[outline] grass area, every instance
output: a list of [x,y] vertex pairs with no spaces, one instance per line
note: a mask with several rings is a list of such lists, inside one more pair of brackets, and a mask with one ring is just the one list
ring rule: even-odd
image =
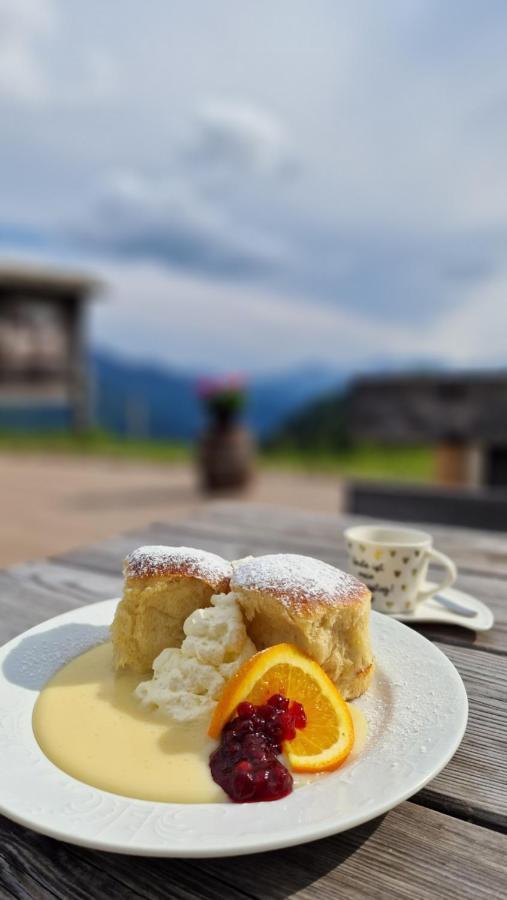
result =
[[[260,461],[263,466],[318,472],[327,472],[345,476],[377,479],[400,479],[423,482],[432,480],[432,455],[429,447],[392,447],[373,445],[361,445],[345,450],[337,451],[333,453],[320,451],[265,450],[260,453]],[[79,436],[66,433],[22,433],[0,432],[0,451],[19,452],[44,452],[121,458],[162,462],[184,462],[193,459],[192,445],[170,441],[144,440],[118,437],[101,431],[95,431]]]
[[191,446],[182,442],[134,439],[117,436],[100,431],[93,431],[82,435],[74,435],[66,432],[26,433],[0,432],[0,451],[21,452],[44,452],[121,458],[169,462],[188,461],[192,454]]
[[294,468],[317,472],[332,472],[350,477],[377,479],[389,479],[428,482],[433,479],[433,464],[431,447],[409,447],[370,445],[359,445],[332,453],[319,451],[313,452],[307,451],[277,450],[267,451],[262,455],[265,464],[287,468]]

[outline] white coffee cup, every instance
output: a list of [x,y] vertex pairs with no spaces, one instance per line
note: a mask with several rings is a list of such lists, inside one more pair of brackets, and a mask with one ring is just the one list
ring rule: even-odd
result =
[[[387,613],[408,613],[414,610],[417,604],[450,586],[457,578],[456,565],[449,557],[433,548],[431,534],[411,528],[380,526],[355,526],[344,530],[351,570],[362,581],[367,584],[372,594],[372,605],[375,610]],[[443,566],[447,571],[441,583],[429,589],[425,586],[428,567],[432,563]]]

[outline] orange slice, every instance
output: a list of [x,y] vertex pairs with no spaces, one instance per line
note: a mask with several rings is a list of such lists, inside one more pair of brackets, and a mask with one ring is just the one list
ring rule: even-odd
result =
[[294,771],[301,772],[329,771],[338,768],[350,753],[354,740],[353,722],[348,706],[329,677],[317,663],[292,644],[282,643],[273,646],[256,654],[244,663],[240,669],[227,684],[213,715],[208,732],[210,737],[218,739],[225,724],[233,715],[239,703],[245,701],[255,704],[264,704],[271,695],[278,693],[303,704],[307,718],[307,726],[302,730],[298,730],[295,739],[284,744],[283,749]]

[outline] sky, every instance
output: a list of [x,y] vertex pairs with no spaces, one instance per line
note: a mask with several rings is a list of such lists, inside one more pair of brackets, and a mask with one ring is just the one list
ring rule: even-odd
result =
[[506,366],[507,352],[507,3],[495,0],[382,0],[275,0],[171,0],[109,0],[0,0],[0,258],[64,264],[98,275],[104,287],[92,306],[89,326],[92,345],[119,355],[193,371],[244,371],[257,374],[309,365],[357,371],[377,365]]

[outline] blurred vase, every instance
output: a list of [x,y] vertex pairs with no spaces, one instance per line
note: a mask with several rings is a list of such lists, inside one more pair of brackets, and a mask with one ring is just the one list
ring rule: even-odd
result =
[[235,417],[218,414],[210,424],[200,439],[197,458],[201,485],[202,489],[208,492],[239,489],[246,487],[251,480],[254,470],[255,445],[251,434],[246,428],[235,421]]

